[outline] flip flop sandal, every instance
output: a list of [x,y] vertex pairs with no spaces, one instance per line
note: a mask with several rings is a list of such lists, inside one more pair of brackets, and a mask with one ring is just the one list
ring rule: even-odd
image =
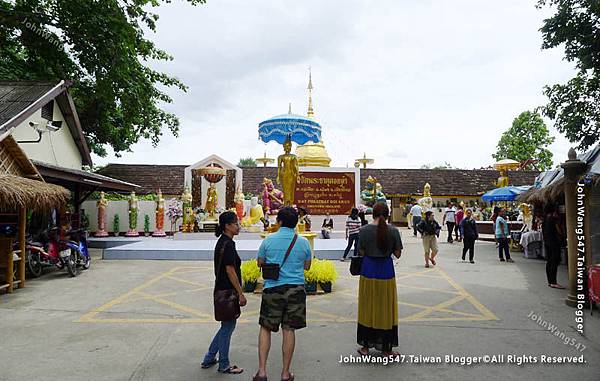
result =
[[365,356],[369,355],[369,350],[366,351],[366,353],[362,352],[361,349],[357,349],[358,354],[362,356]]
[[217,365],[218,361],[217,359],[213,359],[213,360],[207,363],[201,363],[201,368],[203,369],[207,369],[213,367],[216,363]]
[[227,374],[240,374],[244,372],[243,368],[240,368],[235,365],[233,365],[228,368],[224,370],[221,370],[217,371],[220,373]]
[[267,377],[262,377],[258,376],[258,373],[254,375],[252,380],[255,381],[267,381]]
[[281,381],[293,381],[294,379],[295,378],[293,373],[290,373],[290,377],[286,379],[281,379]]

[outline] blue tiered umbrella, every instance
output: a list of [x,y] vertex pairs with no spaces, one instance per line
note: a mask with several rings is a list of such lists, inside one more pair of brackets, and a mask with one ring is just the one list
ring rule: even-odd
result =
[[482,196],[482,200],[488,202],[510,201],[514,201],[517,196],[531,188],[531,186],[508,186],[506,187],[498,188],[491,190],[487,192]]
[[273,117],[260,123],[258,130],[260,139],[264,142],[275,141],[282,145],[289,138],[294,142],[300,145],[306,144],[310,141],[317,143],[321,140],[321,126],[316,121],[304,116],[289,113]]

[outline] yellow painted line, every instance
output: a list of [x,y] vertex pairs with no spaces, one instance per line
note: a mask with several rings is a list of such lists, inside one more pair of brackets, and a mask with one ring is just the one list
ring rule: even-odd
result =
[[152,300],[158,303],[163,304],[178,310],[200,317],[211,317],[213,316],[206,313],[190,307],[161,298],[157,297],[153,297],[150,295],[142,292],[138,292],[144,296],[148,296]]
[[[450,313],[464,316],[469,317],[477,318],[481,316],[481,315],[452,310],[443,308],[440,308],[439,311],[442,312]],[[430,306],[423,305],[410,303],[399,301],[398,300],[398,304],[404,305],[417,308],[422,308],[424,309],[430,307]]]
[[106,311],[108,309],[125,301],[131,296],[139,292],[145,288],[160,281],[164,277],[178,270],[178,266],[140,285],[116,298],[93,310],[84,315],[74,322],[84,322],[88,321],[94,317],[99,313]]
[[179,282],[191,285],[196,286],[206,287],[208,285],[204,283],[199,283],[183,279],[173,276],[166,276],[166,278]]
[[421,290],[426,291],[432,291],[457,295],[461,295],[463,294],[459,291],[455,289],[456,290],[448,290],[440,289],[425,287],[408,285],[402,284],[398,284],[399,287],[403,287],[408,288]]
[[439,270],[441,274],[445,277],[450,284],[458,290],[459,290],[464,294],[466,299],[481,312],[483,316],[484,316],[489,320],[501,320],[473,296],[466,291],[447,274],[443,270]]
[[459,295],[455,297],[438,304],[424,309],[424,310],[404,318],[404,319],[408,319],[412,320],[424,317],[428,314],[434,312],[438,311],[442,308],[448,307],[464,299],[464,295]]

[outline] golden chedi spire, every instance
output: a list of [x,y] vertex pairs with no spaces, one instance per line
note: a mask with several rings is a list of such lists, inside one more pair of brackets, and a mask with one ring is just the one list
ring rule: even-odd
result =
[[[307,167],[329,167],[331,161],[326,150],[322,138],[321,141],[317,143],[308,142],[307,144],[297,146],[296,151],[296,156],[298,157],[299,165]],[[312,100],[312,92],[313,88],[312,79],[312,74],[309,66],[308,97],[308,106],[307,117],[314,120],[314,110]]]
[[311,69],[309,66],[309,81],[307,89],[308,89],[308,107],[307,116],[312,119],[314,118],[314,111],[312,101],[312,92],[313,88],[312,81],[312,76]]

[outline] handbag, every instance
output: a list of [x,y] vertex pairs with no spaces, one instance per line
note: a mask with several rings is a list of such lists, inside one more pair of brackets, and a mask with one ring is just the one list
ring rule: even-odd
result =
[[[241,314],[239,301],[239,297],[235,289],[217,290],[216,287],[213,294],[214,304],[214,315],[216,321],[227,321],[237,319]],[[226,243],[225,242],[220,252],[220,259],[217,268],[217,278],[215,282],[218,282],[221,271],[222,260]]]
[[362,263],[363,257],[361,256],[353,256],[349,259],[351,259],[350,270],[351,275],[356,276],[360,275],[361,273]]
[[283,261],[280,266],[278,263],[270,264],[266,263],[261,266],[263,279],[268,280],[278,280],[281,267],[283,266],[287,259],[299,235],[295,234],[291,243],[287,250]]

